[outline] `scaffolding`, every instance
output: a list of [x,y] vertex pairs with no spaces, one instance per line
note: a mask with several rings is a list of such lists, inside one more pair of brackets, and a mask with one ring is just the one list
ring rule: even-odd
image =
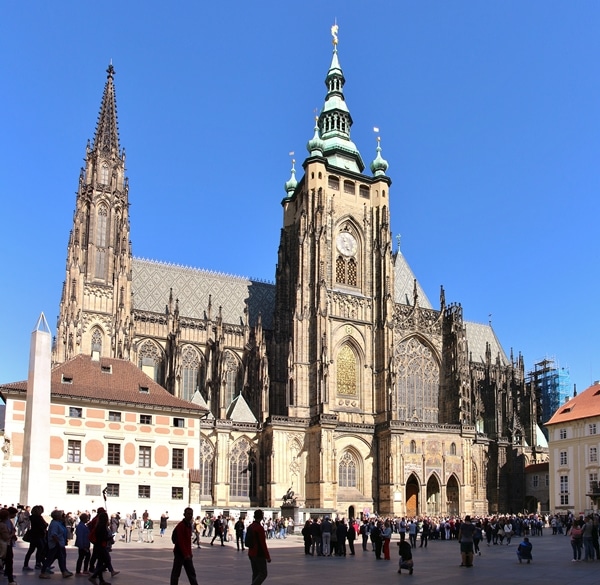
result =
[[534,364],[534,370],[528,373],[528,379],[534,390],[538,401],[538,411],[539,419],[543,425],[547,422],[561,405],[571,398],[571,387],[570,376],[568,367],[560,367],[556,359],[547,357]]

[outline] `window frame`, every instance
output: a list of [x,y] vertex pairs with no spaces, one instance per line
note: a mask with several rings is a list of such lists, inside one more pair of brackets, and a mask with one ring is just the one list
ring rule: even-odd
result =
[[151,497],[151,486],[149,485],[143,484],[145,485],[140,484],[139,486],[138,484],[138,499],[150,499]]
[[174,470],[185,470],[185,450],[182,448],[173,448],[171,456],[171,468]]
[[81,463],[82,444],[81,440],[69,439],[67,446],[67,463]]
[[105,493],[107,497],[120,497],[120,484],[116,483],[108,483],[107,482],[105,490],[106,489]]
[[138,467],[146,469],[152,467],[152,447],[148,445],[140,445],[138,449]]
[[184,488],[180,486],[172,486],[171,489],[171,499],[174,500],[183,500],[184,498]]
[[66,494],[69,495],[80,495],[81,491],[81,484],[79,480],[67,480],[66,483]]
[[114,466],[121,466],[121,443],[107,443],[107,465]]
[[141,425],[152,425],[152,415],[144,414],[140,414],[139,423]]
[[122,413],[119,411],[108,411],[108,421],[113,422],[122,422]]

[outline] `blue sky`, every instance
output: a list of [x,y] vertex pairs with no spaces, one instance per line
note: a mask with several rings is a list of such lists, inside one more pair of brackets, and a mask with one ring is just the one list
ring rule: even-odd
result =
[[466,319],[485,323],[490,319],[505,350],[523,353],[527,370],[543,357],[555,357],[581,391],[600,376],[598,236],[600,136],[600,3],[593,1],[352,1],[158,2],[153,0],[94,3],[6,0],[0,18],[0,49],[3,56],[2,127],[0,134],[0,251],[3,271],[0,289],[0,382],[26,379],[30,334],[42,310],[55,330],[78,179],[88,137],[92,139],[109,61],[114,62],[121,144],[127,151],[133,255],[273,281],[282,213],[283,184],[289,177],[291,150],[301,162],[312,134],[314,110],[322,107],[331,52],[330,25],[339,23],[339,57],[346,79],[345,94],[354,122],[352,138],[367,163],[375,157],[374,125],[380,128],[384,158],[390,163],[392,234],[401,236],[402,251],[435,307],[443,284],[448,302],[461,302]]

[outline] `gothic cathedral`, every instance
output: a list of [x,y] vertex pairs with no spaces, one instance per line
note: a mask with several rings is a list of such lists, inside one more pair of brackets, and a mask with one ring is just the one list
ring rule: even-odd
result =
[[207,407],[211,414],[203,421],[199,455],[190,472],[190,493],[206,508],[277,507],[290,487],[299,505],[311,510],[329,510],[356,517],[365,512],[411,516],[522,511],[525,497],[524,466],[536,461],[537,415],[535,399],[526,386],[523,358],[505,354],[490,326],[465,321],[459,304],[447,304],[442,288],[438,307],[433,308],[399,249],[394,252],[390,228],[391,182],[379,142],[368,175],[360,152],[349,136],[353,122],[344,95],[344,78],[334,34],[333,56],[326,77],[326,98],[308,144],[302,179],[297,180],[294,166],[282,202],[284,215],[274,284],[132,257],[124,151],[119,144],[113,66],[109,68],[94,139],[86,148],[85,168],[81,169],[53,356],[55,365],[81,354],[130,360],[174,395]]

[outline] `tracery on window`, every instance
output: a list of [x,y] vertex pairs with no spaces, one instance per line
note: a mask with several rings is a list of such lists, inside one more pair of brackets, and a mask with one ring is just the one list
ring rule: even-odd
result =
[[138,353],[138,367],[154,380],[160,383],[160,378],[162,371],[162,355],[157,346],[152,341],[148,340],[142,344]]
[[199,467],[199,491],[202,496],[211,497],[212,493],[213,477],[214,449],[209,440],[204,437],[203,436],[200,442]]
[[347,449],[343,454],[340,460],[338,470],[338,484],[340,488],[357,488],[357,466],[358,468],[356,457]]
[[341,347],[336,360],[337,366],[337,393],[342,395],[353,396],[358,396],[357,379],[357,361],[356,354],[347,343]]
[[102,356],[102,341],[103,337],[102,333],[100,329],[96,327],[93,329],[91,337],[91,350],[92,356],[97,358]]
[[399,412],[399,420],[414,420],[437,423],[438,419],[439,365],[430,347],[421,342],[414,336],[398,345],[395,356],[397,372],[397,385]]
[[98,278],[104,278],[106,274],[106,260],[107,256],[106,251],[107,234],[108,216],[108,212],[105,206],[100,206],[97,214],[96,237],[96,255],[95,276]]
[[247,497],[252,498],[256,497],[256,484],[257,480],[256,467],[256,461],[252,452],[250,442],[243,437],[234,444],[230,454],[230,497]]
[[224,403],[226,408],[241,391],[240,375],[241,373],[241,367],[239,361],[231,352],[227,352],[225,360],[225,378]]
[[188,346],[184,348],[182,353],[181,386],[181,398],[188,401],[192,399],[196,390],[199,386],[200,381],[199,377],[201,361],[199,354],[194,348]]

